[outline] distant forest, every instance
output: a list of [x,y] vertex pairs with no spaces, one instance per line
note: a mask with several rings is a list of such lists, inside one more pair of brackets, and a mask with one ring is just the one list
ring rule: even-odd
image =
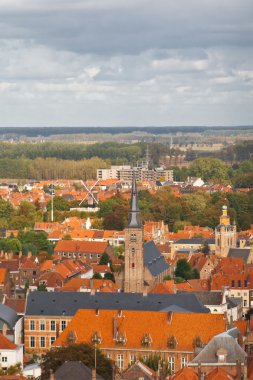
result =
[[221,126],[217,127],[195,126],[183,126],[175,127],[171,126],[157,127],[152,126],[146,127],[136,127],[130,126],[132,127],[37,127],[39,128],[31,127],[0,127],[0,135],[20,135],[30,137],[36,137],[40,136],[47,137],[52,135],[73,134],[102,134],[106,133],[111,134],[122,134],[136,132],[146,132],[152,134],[166,134],[182,132],[189,133],[202,133],[206,131],[226,131],[231,130],[238,131],[238,129],[249,130],[253,128],[253,126]]

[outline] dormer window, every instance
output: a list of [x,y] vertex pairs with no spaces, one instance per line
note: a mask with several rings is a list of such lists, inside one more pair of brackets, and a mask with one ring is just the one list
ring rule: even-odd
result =
[[151,338],[149,334],[144,334],[143,339],[142,337],[141,343],[143,347],[148,347],[150,346],[152,342]]
[[126,344],[126,339],[124,335],[122,333],[118,332],[117,331],[116,338],[116,343],[117,345],[121,345],[122,346]]
[[174,336],[170,336],[168,339],[167,343],[168,347],[168,348],[172,348],[172,349],[176,348],[177,343],[175,338]]

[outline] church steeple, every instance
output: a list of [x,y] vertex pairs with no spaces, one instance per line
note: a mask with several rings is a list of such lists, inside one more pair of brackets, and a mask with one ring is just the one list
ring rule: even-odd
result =
[[140,213],[138,201],[137,187],[136,184],[135,172],[133,171],[132,189],[131,198],[130,210],[128,223],[127,228],[138,228],[142,227],[142,225],[140,219]]

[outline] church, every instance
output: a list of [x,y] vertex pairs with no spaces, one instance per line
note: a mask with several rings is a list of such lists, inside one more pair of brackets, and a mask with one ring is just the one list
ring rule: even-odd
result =
[[170,274],[170,269],[168,264],[152,240],[144,244],[144,237],[143,226],[141,223],[136,182],[135,175],[133,175],[132,189],[130,210],[128,223],[125,232],[125,262],[124,269],[116,277],[116,281],[123,291],[127,293],[142,293],[148,290],[156,284],[162,282],[164,277]]

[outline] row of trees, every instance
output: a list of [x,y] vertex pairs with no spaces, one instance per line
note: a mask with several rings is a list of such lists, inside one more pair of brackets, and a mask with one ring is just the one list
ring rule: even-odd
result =
[[63,178],[70,179],[81,179],[85,180],[91,178],[96,178],[96,173],[98,168],[104,168],[108,166],[106,162],[99,158],[95,157],[88,159],[83,159],[79,161],[58,159],[56,158],[40,158],[30,159],[23,157],[19,158],[0,158],[0,178],[31,179],[38,180]]
[[53,253],[53,244],[47,240],[47,235],[45,232],[25,231],[20,231],[17,237],[11,236],[8,238],[0,238],[0,251],[18,253],[22,251],[23,254],[27,255],[28,251],[32,253],[32,256],[42,252],[50,254]]
[[244,188],[253,187],[253,159],[243,161],[239,164],[236,164],[231,167],[229,166],[223,161],[219,159],[215,158],[205,157],[207,158],[199,158],[193,161],[191,165],[187,168],[174,168],[174,179],[178,181],[185,181],[188,176],[194,176],[201,177],[204,181],[209,182],[207,181],[215,182],[223,184],[230,184],[236,187],[242,187]]

